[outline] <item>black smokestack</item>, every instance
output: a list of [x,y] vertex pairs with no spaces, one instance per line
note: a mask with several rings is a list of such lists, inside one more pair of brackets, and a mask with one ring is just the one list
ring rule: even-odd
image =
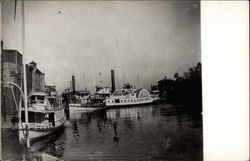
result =
[[114,70],[111,70],[111,85],[112,83],[111,91],[112,93],[115,92],[116,88],[115,90],[115,75]]
[[72,75],[72,89],[74,93],[75,91],[75,77],[76,76]]

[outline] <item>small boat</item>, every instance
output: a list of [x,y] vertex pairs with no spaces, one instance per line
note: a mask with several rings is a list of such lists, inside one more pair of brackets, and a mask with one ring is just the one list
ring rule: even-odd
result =
[[[28,97],[28,123],[29,137],[31,141],[37,138],[39,138],[47,135],[50,134],[59,128],[63,127],[63,125],[66,120],[65,109],[62,103],[62,98],[55,96],[48,96],[46,93],[42,92],[32,92]],[[19,125],[19,139],[20,141],[25,139],[26,138],[25,117],[25,112],[24,108],[21,108],[21,113],[20,111],[21,118],[21,122]]]
[[149,91],[145,89],[122,89],[115,91],[110,97],[106,99],[105,103],[107,107],[116,106],[123,106],[134,105],[138,105],[152,103],[154,100],[154,98],[152,98]]

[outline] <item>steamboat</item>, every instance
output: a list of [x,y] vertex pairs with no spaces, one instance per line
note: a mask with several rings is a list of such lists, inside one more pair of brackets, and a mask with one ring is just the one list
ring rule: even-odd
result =
[[[63,127],[64,122],[66,121],[66,117],[64,107],[62,103],[62,98],[61,98],[57,96],[48,96],[46,93],[42,92],[32,92],[28,97],[28,125],[29,137],[31,141],[38,138],[43,137],[49,134],[62,127]],[[26,137],[25,116],[25,112],[24,108],[21,108],[21,113],[20,111],[21,118],[21,122],[19,125],[19,139],[20,141],[25,139]]]
[[110,97],[106,99],[105,103],[107,107],[116,106],[122,106],[137,105],[153,103],[157,98],[155,98],[151,97],[150,93],[148,90],[144,89],[127,89],[123,88],[125,89],[121,89],[114,92]]

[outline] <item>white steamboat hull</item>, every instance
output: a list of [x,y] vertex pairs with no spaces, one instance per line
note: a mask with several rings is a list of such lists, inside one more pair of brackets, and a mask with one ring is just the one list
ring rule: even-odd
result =
[[94,107],[88,106],[90,107],[86,106],[69,106],[70,112],[70,113],[75,112],[92,112],[98,110],[103,108],[101,107]]
[[69,103],[69,107],[71,108],[72,107],[81,107],[81,103]]
[[[29,130],[29,136],[30,140],[33,140],[37,138],[43,137],[52,133],[55,129],[51,129],[49,130],[41,131]],[[20,140],[24,140],[25,137],[23,136],[26,135],[26,132],[23,133],[23,130],[19,130],[19,135],[20,139],[19,137]]]
[[[61,123],[56,127],[51,128],[47,129],[29,129],[29,138],[31,141],[35,139],[43,137],[52,133],[59,128],[61,128],[66,120],[66,117],[64,117],[61,121]],[[25,140],[26,136],[26,133],[25,126],[23,123],[23,126],[19,125],[19,141]]]
[[78,107],[70,107],[70,112],[75,111],[84,111],[89,112],[101,109],[102,108],[96,107],[85,107],[82,106]]

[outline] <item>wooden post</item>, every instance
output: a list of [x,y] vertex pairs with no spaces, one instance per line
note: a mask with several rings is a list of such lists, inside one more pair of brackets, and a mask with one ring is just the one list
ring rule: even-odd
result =
[[24,0],[22,0],[22,46],[23,62],[24,66],[23,67],[24,86],[24,99],[25,113],[26,135],[26,142],[27,148],[30,148],[29,131],[28,126],[28,113],[27,96],[27,83],[26,70],[26,66],[25,62],[26,64],[25,53],[25,15]]
[[[0,110],[0,129],[2,129],[2,117],[1,119],[2,113],[1,114],[2,109],[1,111],[2,105],[2,94],[0,94],[0,103],[1,101]],[[2,138],[1,134],[2,136],[2,130],[0,130],[0,156],[0,160],[2,160],[2,140],[1,138]],[[3,41],[1,36],[1,32],[0,34],[1,42],[0,58],[0,62],[2,62],[2,60],[1,61],[2,56],[3,46]],[[2,0],[0,3],[0,8],[2,7],[1,4],[2,4]],[[2,23],[1,18],[1,11],[0,14],[0,20]],[[0,93],[2,93],[2,89],[1,87],[0,89]],[[2,63],[1,64],[0,70],[3,70],[1,69],[2,67]],[[1,73],[0,76],[1,78]],[[1,86],[2,87],[2,83]]]

